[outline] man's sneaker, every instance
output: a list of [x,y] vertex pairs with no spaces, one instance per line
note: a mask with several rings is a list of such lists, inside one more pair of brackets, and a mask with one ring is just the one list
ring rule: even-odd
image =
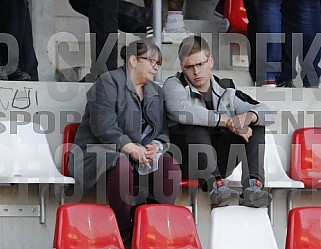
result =
[[284,87],[291,88],[295,88],[295,85],[294,85],[292,80],[290,79],[291,80],[277,81],[276,82],[276,87]]
[[244,201],[242,204],[245,206],[252,207],[258,207],[256,208],[264,207],[268,206],[271,202],[272,200],[272,196],[269,192],[260,190],[263,188],[261,181],[256,179],[251,179],[250,178],[249,183],[250,186],[245,189],[243,193]]
[[227,181],[225,180],[217,180],[213,185],[213,189],[210,193],[210,197],[211,201],[213,207],[221,207],[231,205],[238,205],[239,203],[239,194],[238,192],[227,187]]

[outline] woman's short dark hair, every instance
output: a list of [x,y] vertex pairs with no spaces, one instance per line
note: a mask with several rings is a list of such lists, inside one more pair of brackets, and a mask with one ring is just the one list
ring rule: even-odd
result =
[[125,65],[129,58],[129,57],[133,55],[137,57],[141,56],[145,54],[148,54],[148,56],[152,56],[157,55],[159,60],[160,65],[162,62],[162,56],[161,52],[159,48],[152,39],[140,39],[142,40],[137,40],[130,43],[126,46],[123,46],[120,53],[122,60],[123,58]]
[[184,58],[189,56],[192,54],[204,51],[207,57],[208,56],[209,57],[211,53],[210,50],[209,46],[206,40],[203,38],[199,36],[193,36],[195,35],[184,38],[179,47],[178,54],[180,61],[182,62]]

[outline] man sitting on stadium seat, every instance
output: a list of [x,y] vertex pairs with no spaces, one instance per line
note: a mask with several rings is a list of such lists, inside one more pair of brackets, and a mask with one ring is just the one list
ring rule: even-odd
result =
[[[168,78],[163,86],[163,90],[167,116],[170,121],[171,133],[171,142],[177,145],[181,148],[184,159],[188,151],[189,169],[189,178],[201,178],[206,181],[213,206],[217,207],[235,204],[239,204],[239,195],[237,191],[228,188],[227,181],[223,179],[230,175],[238,163],[242,162],[243,173],[242,178],[243,193],[242,204],[251,207],[261,207],[269,205],[272,199],[271,194],[261,189],[264,184],[264,159],[265,125],[274,122],[274,116],[268,113],[269,109],[265,104],[260,103],[241,91],[235,89],[233,80],[220,80],[217,76],[212,76],[211,71],[214,65],[214,60],[207,43],[201,36],[191,36],[184,39],[180,45],[178,53],[182,71],[175,76]],[[189,145],[196,146],[191,149],[182,149],[182,145],[188,147]],[[190,155],[197,150],[199,154]],[[186,169],[182,168],[183,174]]]

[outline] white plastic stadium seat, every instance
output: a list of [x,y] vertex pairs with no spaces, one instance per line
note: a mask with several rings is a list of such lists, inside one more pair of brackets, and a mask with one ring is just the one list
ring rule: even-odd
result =
[[[50,151],[48,142],[45,134],[39,132],[43,131],[42,127],[38,124],[34,123],[30,123],[22,125],[20,124],[14,124],[14,121],[2,121],[1,123],[4,125],[6,130],[0,133],[0,184],[10,183],[8,184],[17,183],[57,183],[74,184],[75,180],[71,177],[65,177],[59,172],[54,162]],[[12,125],[13,129],[10,128],[10,122]]]
[[[266,132],[265,138],[266,142],[265,149],[264,165],[265,171],[265,187],[270,188],[304,188],[304,184],[302,182],[293,180],[287,175],[282,165],[275,142],[273,135]],[[241,187],[241,181],[242,167],[241,163],[234,169],[233,174],[226,178],[229,180],[229,187]]]
[[211,214],[211,225],[209,239],[208,249],[274,249],[278,249],[269,218],[265,209],[257,208],[253,208],[242,206],[226,206],[228,207],[213,208]]
[[[39,195],[40,201],[40,205],[33,205],[28,208],[28,205],[24,205],[25,210],[31,209],[34,210],[31,215],[25,215],[28,216],[35,216],[40,217],[40,222],[45,224],[45,211],[44,198],[48,188],[48,184],[56,184],[61,194],[64,186],[68,184],[74,184],[75,180],[71,177],[65,177],[59,172],[53,160],[47,139],[43,129],[40,125],[32,122],[24,124],[13,121],[2,121],[0,124],[0,185],[23,184],[39,184],[40,188]],[[24,210],[23,209],[13,205],[10,207],[7,205],[1,205],[0,207],[11,210],[18,209]],[[21,212],[21,216],[23,216],[25,212]]]

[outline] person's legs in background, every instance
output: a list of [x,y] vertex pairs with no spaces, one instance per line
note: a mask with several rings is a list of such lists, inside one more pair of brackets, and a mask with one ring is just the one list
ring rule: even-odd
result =
[[[321,39],[320,35],[321,31],[321,5],[320,1],[312,0],[307,0],[303,1],[298,0],[294,1],[298,7],[296,11],[298,17],[293,20],[296,20],[300,33],[303,33],[303,54],[299,52],[299,59],[302,70],[301,73],[302,82],[304,87],[319,87],[321,71],[321,68],[319,67],[321,48],[320,50]],[[317,36],[318,32],[320,34]]]
[[8,48],[6,44],[2,43],[0,45],[0,66],[6,66],[10,58],[10,61],[7,67],[2,67],[0,72],[5,72],[6,76],[2,79],[15,80],[38,80],[38,75],[37,68],[38,64],[33,45],[32,30],[27,0],[3,0],[0,4],[0,33],[3,33],[12,35],[18,44],[18,51],[12,51],[13,48],[9,45],[11,48],[9,59],[8,56]]
[[[118,7],[118,29],[124,32],[129,33],[146,33],[146,29],[153,26],[153,13],[152,9],[146,7],[142,7],[134,4],[125,0],[120,0]],[[84,16],[88,17],[88,13],[90,5],[90,0],[68,0],[73,9]]]
[[320,61],[320,37],[315,35],[321,32],[321,13],[320,1],[315,1],[311,0],[305,1],[293,0],[284,0],[282,6],[282,32],[284,32],[286,36],[286,41],[283,45],[282,58],[282,71],[278,76],[276,82],[277,86],[293,87],[293,79],[297,77],[296,62],[296,58],[299,57],[300,66],[302,67],[301,76],[304,87],[318,87],[320,80],[321,70],[318,65]]
[[137,33],[146,34],[153,26],[153,11],[151,8],[143,7],[138,6],[130,2],[129,2],[122,0],[119,2],[118,15],[118,29],[124,32],[129,33]]
[[[130,2],[122,0],[118,1],[112,0],[113,1],[79,0],[68,0],[73,9],[79,13],[88,17],[90,24],[90,32],[96,34],[96,49],[92,48],[92,60],[96,61],[101,51],[110,32],[117,34],[119,28],[122,32],[141,34],[146,33],[148,29],[153,26],[153,13],[152,9],[138,6]],[[114,69],[117,67],[117,60],[118,56],[117,51],[117,43],[113,47],[114,39],[113,41],[109,41],[109,45],[104,53],[112,53],[110,55],[106,54],[102,57],[100,61],[92,66],[91,74],[87,74],[81,81],[85,81],[94,82],[97,76],[106,71]],[[117,16],[118,21],[116,25],[115,16]],[[116,6],[118,6],[118,14],[117,10]],[[99,11],[95,12],[97,8]]]
[[[153,26],[153,10],[149,8],[139,6],[130,2],[124,0],[120,0],[118,7],[118,29],[124,32],[129,33],[146,33],[146,29]],[[83,15],[88,17],[89,6],[90,2],[89,0],[69,0],[70,5],[74,10]]]
[[178,33],[187,32],[187,28],[185,26],[183,14],[182,10],[184,2],[184,0],[168,0],[168,10],[167,19],[165,25],[165,27],[166,31],[174,33]]
[[92,62],[91,67],[91,75],[95,80],[98,76],[107,71],[113,70],[117,68],[117,64],[118,52],[117,46],[118,32],[118,10],[119,0],[90,0],[90,3],[88,13],[90,33],[94,34],[91,38],[91,58]]
[[19,60],[19,64],[18,68],[22,70],[20,71],[27,72],[30,76],[32,81],[37,81],[39,80],[37,67],[38,67],[38,63],[35,52],[33,44],[32,28],[29,10],[27,7],[27,12],[25,18],[24,27],[22,47],[20,53]]
[[90,0],[69,0],[69,3],[72,8],[79,13],[87,17],[88,17],[88,13],[90,4]]
[[247,26],[247,36],[249,41],[250,47],[248,50],[250,55],[249,56],[249,71],[251,78],[254,84],[256,81],[256,43],[257,23],[257,10],[258,0],[242,0],[244,1],[244,5],[246,9],[248,20],[249,22]]
[[[183,39],[193,34],[189,31],[184,22],[184,18],[182,10],[183,8],[184,0],[167,0],[168,11],[165,23],[165,28],[163,34],[163,43],[175,43],[180,44]],[[152,8],[152,0],[144,0],[145,6],[151,8]]]
[[[257,46],[256,50],[261,52],[256,54],[257,58],[256,71],[256,79],[257,85],[274,84],[277,76],[281,69],[282,48],[281,41],[281,30],[282,24],[281,5],[283,0],[272,0],[268,1],[259,1],[257,8]],[[267,34],[260,34],[265,33]]]
[[298,10],[298,6],[295,1],[287,0],[283,0],[281,11],[282,11],[282,31],[285,35],[285,43],[282,44],[282,70],[278,75],[276,79],[276,86],[281,87],[294,87],[293,83],[293,79],[297,76],[296,64],[296,60],[300,47],[302,52],[302,44],[297,40],[293,44],[293,36],[296,32],[299,36],[301,32],[294,17],[297,15],[296,11]]
[[183,39],[193,34],[188,29],[185,24],[182,10],[183,8],[184,0],[167,0],[168,5],[168,9],[167,18],[165,24],[165,29],[163,33],[163,42],[166,43],[175,43],[180,44]]

